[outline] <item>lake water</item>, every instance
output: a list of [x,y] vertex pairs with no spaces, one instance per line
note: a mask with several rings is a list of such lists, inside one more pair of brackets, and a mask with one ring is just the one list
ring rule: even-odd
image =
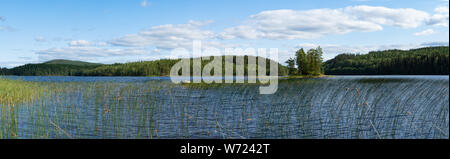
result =
[[448,139],[449,125],[449,76],[340,76],[315,79],[281,79],[277,93],[270,95],[260,95],[258,85],[231,85],[208,87],[192,87],[170,83],[169,77],[24,77],[8,76],[0,78],[19,79],[26,81],[36,81],[50,89],[41,99],[28,103],[15,105],[15,117],[1,119],[0,128],[4,131],[14,123],[16,138],[170,138],[216,138],[311,139],[356,139],[360,138],[377,139],[410,139]]

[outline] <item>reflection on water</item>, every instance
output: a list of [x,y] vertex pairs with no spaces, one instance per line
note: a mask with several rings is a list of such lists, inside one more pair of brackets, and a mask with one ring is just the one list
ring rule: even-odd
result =
[[[257,85],[232,85],[221,87],[203,87],[195,88],[172,84],[168,77],[5,77],[30,81],[38,81],[45,85],[53,85],[44,98],[34,102],[15,106],[15,117],[2,118],[0,125],[1,130],[13,130],[18,138],[271,138],[312,138],[316,139],[343,138],[448,138],[449,126],[449,76],[339,76],[316,79],[286,79],[280,81],[278,92],[272,95],[260,95]],[[7,109],[1,108],[2,114],[7,114]]]

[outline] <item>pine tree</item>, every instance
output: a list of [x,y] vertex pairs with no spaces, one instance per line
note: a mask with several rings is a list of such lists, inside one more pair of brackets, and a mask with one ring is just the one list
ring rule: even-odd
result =
[[321,47],[319,45],[316,50],[315,59],[316,60],[315,63],[316,64],[314,70],[315,70],[315,74],[317,74],[317,75],[322,73],[322,64],[323,60],[322,55],[323,57],[323,51]]
[[299,49],[296,53],[296,61],[298,73],[300,75],[302,75],[306,73],[307,62],[306,55],[303,48]]
[[295,74],[297,70],[295,68],[295,60],[293,58],[289,58],[286,62],[288,65],[289,75],[293,75]]
[[306,70],[306,74],[309,75],[310,75],[314,73],[315,61],[315,51],[314,49],[310,49],[310,51],[309,49],[306,56],[307,58]]

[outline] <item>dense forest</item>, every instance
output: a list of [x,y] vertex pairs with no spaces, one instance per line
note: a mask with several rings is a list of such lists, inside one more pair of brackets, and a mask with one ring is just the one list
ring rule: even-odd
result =
[[[120,64],[103,65],[76,61],[60,60],[55,60],[40,64],[29,64],[9,69],[0,69],[0,75],[34,76],[168,76],[173,65],[180,61],[180,59],[161,59],[163,60],[135,62]],[[276,62],[279,68],[278,75],[284,76],[288,74],[287,68]],[[244,56],[244,61],[245,75],[247,75],[248,61],[249,56]],[[269,63],[271,60],[263,58],[266,60],[267,74],[269,74],[270,67]],[[209,60],[203,60],[202,64],[202,68],[214,59],[214,57]],[[236,69],[236,56],[233,56],[233,61],[228,61],[229,63],[233,63],[233,68]],[[223,73],[225,68],[225,56],[222,56],[222,66]],[[191,66],[192,68],[192,61]]]
[[60,60],[53,60],[44,63],[38,64],[28,64],[10,69],[8,69],[4,68],[0,69],[0,75],[8,75],[29,76],[71,76],[80,75],[83,71],[96,68],[97,67],[102,65],[98,64],[78,61]]
[[449,46],[443,46],[441,47],[430,47],[407,50],[391,50],[370,52],[362,55],[358,54],[341,54],[330,60],[324,63],[324,68],[325,74],[332,75],[449,75]]
[[302,48],[295,53],[295,58],[291,58],[286,61],[288,69],[289,75],[318,75],[323,74],[323,70],[322,65],[323,57],[322,59],[323,52],[321,48],[319,47],[315,49],[310,49],[306,54],[305,52],[303,48]]
[[[161,59],[163,60],[136,62],[121,64],[105,65],[91,69],[84,70],[81,75],[86,76],[169,76],[172,66],[176,64],[180,60]],[[277,62],[279,70],[278,74],[283,76],[288,74],[287,67],[283,66]],[[245,75],[247,75],[248,61],[249,56],[244,56],[244,65]],[[236,74],[235,68],[237,67],[236,62],[236,56],[233,56],[233,61],[228,62],[233,64],[234,74]],[[266,74],[269,74],[270,66],[269,64],[270,60],[265,58],[266,62]],[[224,73],[225,66],[226,60],[225,56],[222,56],[222,72]],[[209,60],[203,60],[202,64],[202,68],[207,64],[211,62],[215,57],[214,57]],[[193,59],[189,59],[191,60],[191,71],[192,69]],[[256,56],[252,58],[257,58]]]
[[43,63],[45,64],[28,64],[10,69],[3,69],[0,73],[0,75],[7,75],[28,76],[72,76],[81,75],[81,73],[85,70],[93,69],[98,66],[82,66],[66,64],[47,64]]

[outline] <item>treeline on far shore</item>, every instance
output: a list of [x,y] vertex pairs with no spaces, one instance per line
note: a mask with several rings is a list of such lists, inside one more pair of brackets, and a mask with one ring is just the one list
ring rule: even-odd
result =
[[325,74],[330,75],[449,75],[449,46],[442,46],[440,47],[429,47],[407,50],[390,50],[369,52],[368,54],[341,54],[323,64]]
[[[295,52],[295,58],[291,58],[286,62],[287,66],[282,65],[276,62],[279,67],[278,75],[282,76],[293,75],[293,76],[316,75],[324,74],[329,75],[449,75],[449,46],[440,46],[438,47],[429,47],[407,50],[396,50],[374,51],[367,54],[351,54],[347,53],[341,54],[330,60],[323,62],[322,57],[323,52],[321,48],[311,49],[306,52],[302,49]],[[169,76],[171,68],[181,59],[163,59],[159,60],[125,63],[109,64],[107,65],[77,61],[61,60],[53,60],[48,62],[37,64],[28,64],[10,69],[4,68],[0,68],[0,75],[33,76]],[[245,75],[247,75],[248,61],[249,56],[244,56]],[[267,74],[269,74],[269,63],[272,60],[266,59],[267,66]],[[233,56],[233,65],[236,69],[236,56]],[[201,63],[203,67],[211,61],[206,60]],[[226,62],[223,56],[223,71]]]

